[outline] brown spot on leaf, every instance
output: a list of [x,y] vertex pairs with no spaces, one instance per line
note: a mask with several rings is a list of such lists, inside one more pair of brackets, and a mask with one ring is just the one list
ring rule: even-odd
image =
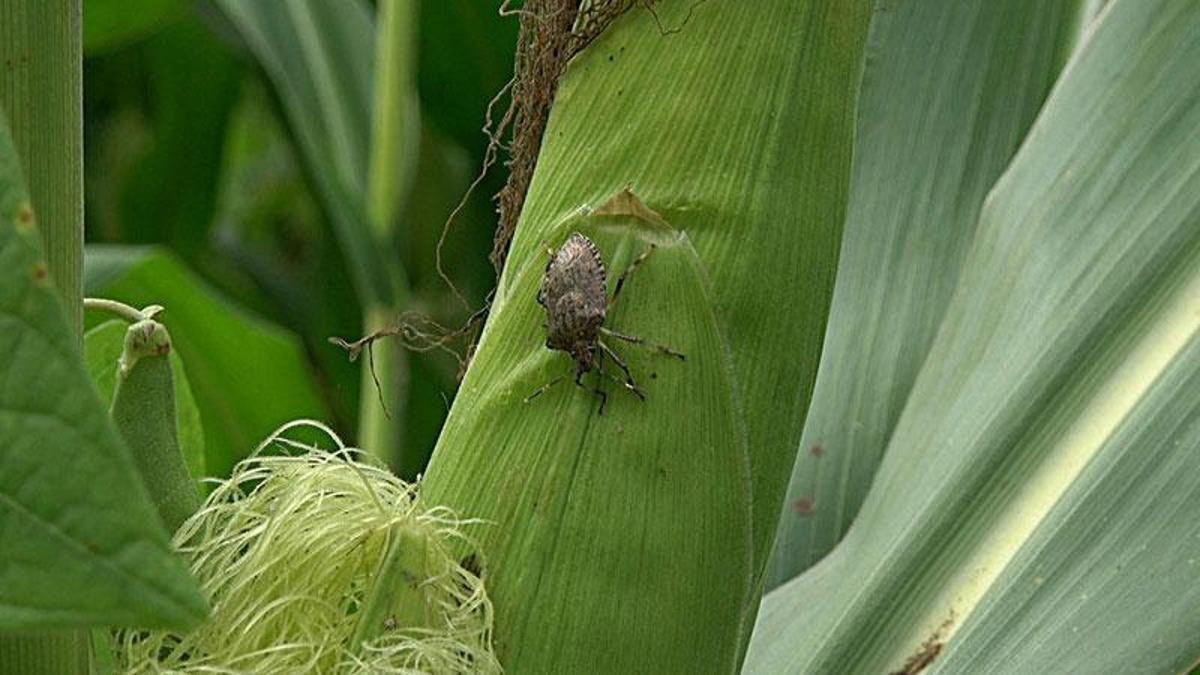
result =
[[802,497],[792,501],[792,507],[793,511],[802,516],[808,516],[815,512],[815,503],[810,497]]
[[919,651],[909,659],[901,670],[895,672],[891,675],[915,675],[929,666],[939,655],[944,645],[936,636],[925,642]]
[[28,202],[22,202],[18,207],[16,215],[16,222],[18,230],[26,232],[30,230],[34,227],[35,219],[34,213],[31,206]]
[[32,266],[31,274],[34,279],[39,282],[44,282],[48,277],[48,270],[47,265],[43,262],[39,261]]
[[824,455],[825,450],[821,442],[813,445],[810,451],[813,456],[818,458]]
[[902,669],[895,671],[889,675],[915,675],[929,666],[940,654],[945,644],[945,635],[956,619],[952,610],[949,616],[928,638],[921,646],[918,651],[908,659]]

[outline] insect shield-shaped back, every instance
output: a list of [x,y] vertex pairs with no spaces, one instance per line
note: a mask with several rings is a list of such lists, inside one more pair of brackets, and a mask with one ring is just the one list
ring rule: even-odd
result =
[[[568,352],[576,363],[574,383],[596,395],[600,399],[599,414],[603,413],[608,394],[598,386],[586,386],[582,380],[583,375],[595,370],[600,381],[611,379],[640,399],[645,400],[645,394],[635,381],[625,360],[602,339],[602,335],[649,347],[680,359],[684,358],[682,354],[668,347],[650,342],[638,337],[621,333],[604,326],[608,306],[616,301],[626,277],[655,249],[653,243],[618,279],[611,300],[607,295],[606,275],[602,258],[594,243],[583,234],[573,233],[558,251],[552,251],[537,298],[547,311],[547,348]],[[561,380],[560,376],[541,386],[526,398],[527,403]],[[623,380],[604,368],[606,357],[625,375]]]
[[594,243],[582,234],[574,233],[551,257],[547,265],[537,300],[547,309],[547,335],[546,346],[551,349],[568,352],[576,362],[579,374],[591,369],[600,329],[606,319],[606,275],[603,260]]

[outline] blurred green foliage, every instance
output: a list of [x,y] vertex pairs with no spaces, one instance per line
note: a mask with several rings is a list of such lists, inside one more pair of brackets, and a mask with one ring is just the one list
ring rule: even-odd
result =
[[[89,1],[85,8],[84,118],[88,294],[101,294],[134,304],[160,303],[185,362],[205,425],[210,473],[222,475],[280,422],[264,410],[322,417],[353,443],[360,394],[359,367],[326,341],[329,336],[358,337],[362,331],[362,299],[355,294],[352,269],[331,224],[337,216],[320,199],[318,168],[305,158],[276,90],[236,28],[214,3],[152,0],[134,2]],[[468,315],[435,272],[435,248],[446,219],[480,169],[487,139],[480,131],[488,104],[510,77],[517,21],[500,17],[493,5],[469,0],[426,0],[420,3],[418,81],[421,127],[415,181],[392,247],[382,253],[406,276],[411,293],[408,307],[452,327]],[[494,273],[487,259],[494,218],[490,197],[501,187],[501,172],[493,172],[471,196],[446,238],[444,265],[456,284],[478,305],[492,286]],[[453,393],[458,364],[445,354],[414,354],[409,361],[409,405],[403,412],[407,456],[425,457],[433,446]],[[114,251],[95,244],[156,245],[113,267]],[[251,390],[221,377],[260,378]],[[207,357],[187,354],[188,343],[203,344]],[[219,400],[235,390],[252,394]]]

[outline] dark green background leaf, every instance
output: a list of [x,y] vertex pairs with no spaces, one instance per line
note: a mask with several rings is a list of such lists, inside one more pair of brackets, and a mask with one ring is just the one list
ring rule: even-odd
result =
[[83,46],[85,53],[89,55],[117,48],[146,37],[185,16],[188,11],[188,0],[87,0],[84,7]]

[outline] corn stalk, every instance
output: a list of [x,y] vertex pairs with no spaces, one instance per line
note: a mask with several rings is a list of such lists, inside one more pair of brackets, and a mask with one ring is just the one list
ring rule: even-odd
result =
[[[0,103],[7,120],[37,214],[47,268],[77,339],[82,341],[82,255],[83,231],[82,100],[82,8],[80,0],[15,0],[0,7]],[[17,637],[0,635],[0,649],[4,662],[29,673],[86,672],[88,659],[88,634],[81,631],[62,631]]]

